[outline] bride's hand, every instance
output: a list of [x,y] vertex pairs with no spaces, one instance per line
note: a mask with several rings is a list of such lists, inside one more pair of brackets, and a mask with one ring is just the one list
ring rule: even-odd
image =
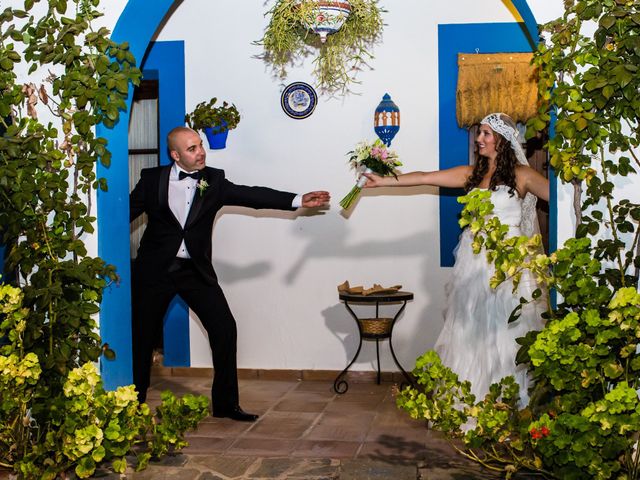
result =
[[373,173],[364,173],[361,175],[367,178],[367,182],[365,184],[363,188],[373,188],[382,186],[382,183],[383,177]]

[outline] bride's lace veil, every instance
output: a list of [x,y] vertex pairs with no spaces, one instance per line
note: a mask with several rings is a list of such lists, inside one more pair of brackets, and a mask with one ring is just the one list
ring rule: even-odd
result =
[[[495,132],[503,136],[510,144],[514,152],[519,163],[523,165],[529,166],[525,153],[518,139],[518,131],[505,122],[502,117],[508,115],[501,113],[490,113],[479,123],[487,125]],[[529,237],[541,232],[540,231],[536,210],[537,197],[531,193],[527,193],[522,202],[522,211],[521,230],[523,234]]]

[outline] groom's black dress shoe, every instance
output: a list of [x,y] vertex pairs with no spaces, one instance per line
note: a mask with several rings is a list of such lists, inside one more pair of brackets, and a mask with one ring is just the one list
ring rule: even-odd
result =
[[240,406],[236,406],[231,408],[222,408],[214,409],[213,413],[213,417],[224,418],[229,418],[238,421],[253,422],[258,419],[258,415],[253,414],[244,412]]

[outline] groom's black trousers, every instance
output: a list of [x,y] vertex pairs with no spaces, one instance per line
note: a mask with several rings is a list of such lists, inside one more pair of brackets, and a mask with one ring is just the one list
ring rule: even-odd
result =
[[175,259],[164,277],[142,282],[134,264],[132,275],[132,328],[133,378],[141,401],[145,401],[150,379],[153,349],[163,332],[162,323],[169,305],[175,295],[179,295],[196,314],[207,332],[213,360],[214,374],[212,389],[212,409],[231,409],[239,404],[236,357],[237,330],[235,321],[221,288],[217,283],[213,285],[205,282],[194,266],[191,260]]

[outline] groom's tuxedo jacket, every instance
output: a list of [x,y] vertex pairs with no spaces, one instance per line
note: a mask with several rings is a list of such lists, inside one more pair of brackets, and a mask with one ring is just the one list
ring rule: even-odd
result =
[[223,170],[207,167],[202,172],[202,177],[208,185],[204,190],[197,189],[184,227],[182,227],[170,209],[168,198],[171,165],[142,170],[140,179],[130,195],[130,220],[134,219],[144,212],[148,213],[148,223],[139,247],[137,258],[134,264],[134,273],[136,280],[148,284],[166,274],[183,240],[195,266],[206,282],[210,284],[218,283],[212,264],[211,246],[213,223],[217,212],[224,205],[242,206],[260,209],[294,210],[292,204],[295,194],[263,187],[236,185],[226,179]]

